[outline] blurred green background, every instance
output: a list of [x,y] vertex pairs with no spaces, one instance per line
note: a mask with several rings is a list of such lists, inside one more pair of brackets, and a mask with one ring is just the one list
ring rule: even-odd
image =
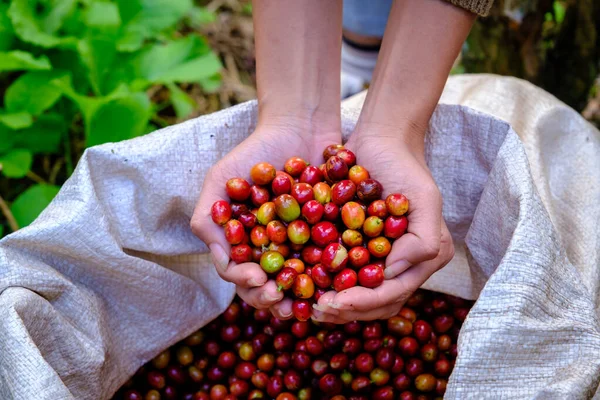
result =
[[[252,9],[249,2],[236,0],[2,0],[0,4],[0,183],[0,237],[31,223],[53,198],[73,170],[86,147],[135,137],[174,123],[219,110],[255,97]],[[600,60],[600,0],[497,0],[490,17],[477,20],[452,73],[488,72],[524,78],[544,88],[580,112],[593,123],[600,124],[599,64]]]

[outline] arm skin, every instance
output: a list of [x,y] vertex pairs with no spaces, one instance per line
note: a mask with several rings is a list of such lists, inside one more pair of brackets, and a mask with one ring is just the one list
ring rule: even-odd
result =
[[315,309],[314,318],[323,321],[339,323],[355,320],[370,320],[390,317],[396,315],[408,297],[434,273],[448,263],[454,255],[452,239],[442,216],[442,198],[425,162],[424,149],[424,137],[430,118],[436,106],[453,63],[475,19],[475,15],[440,0],[396,0],[392,8],[373,79],[354,133],[347,144],[356,154],[358,159],[385,188],[384,195],[396,192],[404,193],[410,201],[408,232],[393,243],[392,252],[387,256],[384,283],[374,290],[356,287],[338,293],[328,292],[321,297]]
[[342,5],[341,0],[253,0],[257,67],[257,81],[260,122],[268,123],[281,121],[288,123],[295,120],[303,125],[309,123],[309,130],[313,133],[340,131],[340,80],[339,75],[341,59]]
[[242,299],[257,308],[270,308],[278,318],[291,318],[291,299],[282,300],[283,294],[278,291],[273,281],[267,282],[267,276],[257,263],[234,264],[229,257],[231,247],[225,239],[222,227],[213,223],[210,216],[210,208],[215,201],[227,198],[224,188],[227,180],[233,177],[249,178],[249,171],[254,164],[267,160],[274,165],[281,166],[292,156],[299,156],[315,164],[321,162],[322,149],[329,144],[341,142],[339,93],[341,88],[339,75],[341,54],[342,8],[341,0],[255,0],[253,4],[255,28],[259,114],[257,128],[251,135],[211,168],[203,183],[202,191],[191,222],[192,231],[210,248],[213,261],[220,276],[225,280],[236,284],[238,293]]

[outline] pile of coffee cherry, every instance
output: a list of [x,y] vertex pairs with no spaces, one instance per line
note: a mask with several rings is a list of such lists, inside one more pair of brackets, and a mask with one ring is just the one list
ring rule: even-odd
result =
[[221,316],[187,338],[161,353],[143,367],[118,391],[112,400],[224,400],[247,399],[303,400],[316,399],[341,400],[437,400],[442,398],[457,355],[457,339],[463,322],[472,306],[471,302],[448,295],[418,289],[397,315],[387,320],[363,322],[351,322],[344,325],[293,320],[284,321],[276,318],[267,310],[257,310],[236,298]]
[[383,283],[385,259],[391,250],[392,242],[404,234],[408,227],[407,213],[409,209],[408,199],[402,194],[391,194],[382,200],[383,186],[376,180],[371,178],[365,168],[356,164],[355,154],[341,145],[330,145],[323,152],[324,164],[315,167],[298,157],[288,158],[281,171],[265,161],[253,166],[248,174],[253,184],[241,177],[233,177],[226,182],[225,188],[229,200],[216,200],[211,209],[212,220],[223,227],[226,240],[231,244],[231,259],[237,263],[256,262],[277,284],[279,289],[294,299],[292,308],[296,320],[305,321],[311,317],[312,304],[325,292],[332,289],[339,292],[357,285],[373,289]]

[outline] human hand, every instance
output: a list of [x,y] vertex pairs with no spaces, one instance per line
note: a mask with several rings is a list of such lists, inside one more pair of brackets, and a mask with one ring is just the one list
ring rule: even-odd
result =
[[435,272],[447,264],[454,257],[454,249],[451,236],[442,217],[442,198],[425,162],[422,144],[412,145],[395,132],[379,131],[367,134],[363,131],[353,134],[346,146],[356,154],[358,163],[366,168],[374,179],[378,180],[384,188],[383,196],[393,193],[402,193],[409,199],[408,224],[407,232],[393,243],[392,250],[386,259],[385,280],[381,286],[371,289],[357,286],[338,293],[331,291],[320,297],[312,318],[326,322],[343,323],[355,320],[386,319],[397,314],[401,307],[414,291],[419,287]]
[[213,261],[220,276],[225,280],[236,284],[238,295],[245,301],[256,308],[269,308],[279,318],[286,319],[292,317],[291,300],[287,299],[283,300],[283,292],[278,291],[274,281],[267,281],[267,275],[257,263],[237,264],[230,260],[231,245],[225,240],[223,228],[211,220],[211,207],[215,201],[226,199],[225,184],[229,178],[241,177],[249,181],[249,172],[252,166],[261,161],[268,162],[281,169],[286,160],[293,156],[300,156],[312,164],[319,165],[323,148],[330,144],[341,142],[340,130],[320,131],[305,121],[290,118],[283,122],[271,122],[267,124],[260,124],[252,134],[210,169],[205,178],[199,200],[194,211],[191,222],[192,231],[210,248]]

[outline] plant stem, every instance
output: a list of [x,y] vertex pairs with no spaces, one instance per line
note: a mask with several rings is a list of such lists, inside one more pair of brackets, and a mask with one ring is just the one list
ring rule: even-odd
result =
[[27,172],[26,176],[30,179],[37,183],[42,184],[47,184],[47,182],[41,177],[32,171],[31,170]]
[[6,202],[4,200],[0,194],[0,209],[7,220],[8,224],[10,228],[13,232],[18,230],[19,228],[18,224]]

